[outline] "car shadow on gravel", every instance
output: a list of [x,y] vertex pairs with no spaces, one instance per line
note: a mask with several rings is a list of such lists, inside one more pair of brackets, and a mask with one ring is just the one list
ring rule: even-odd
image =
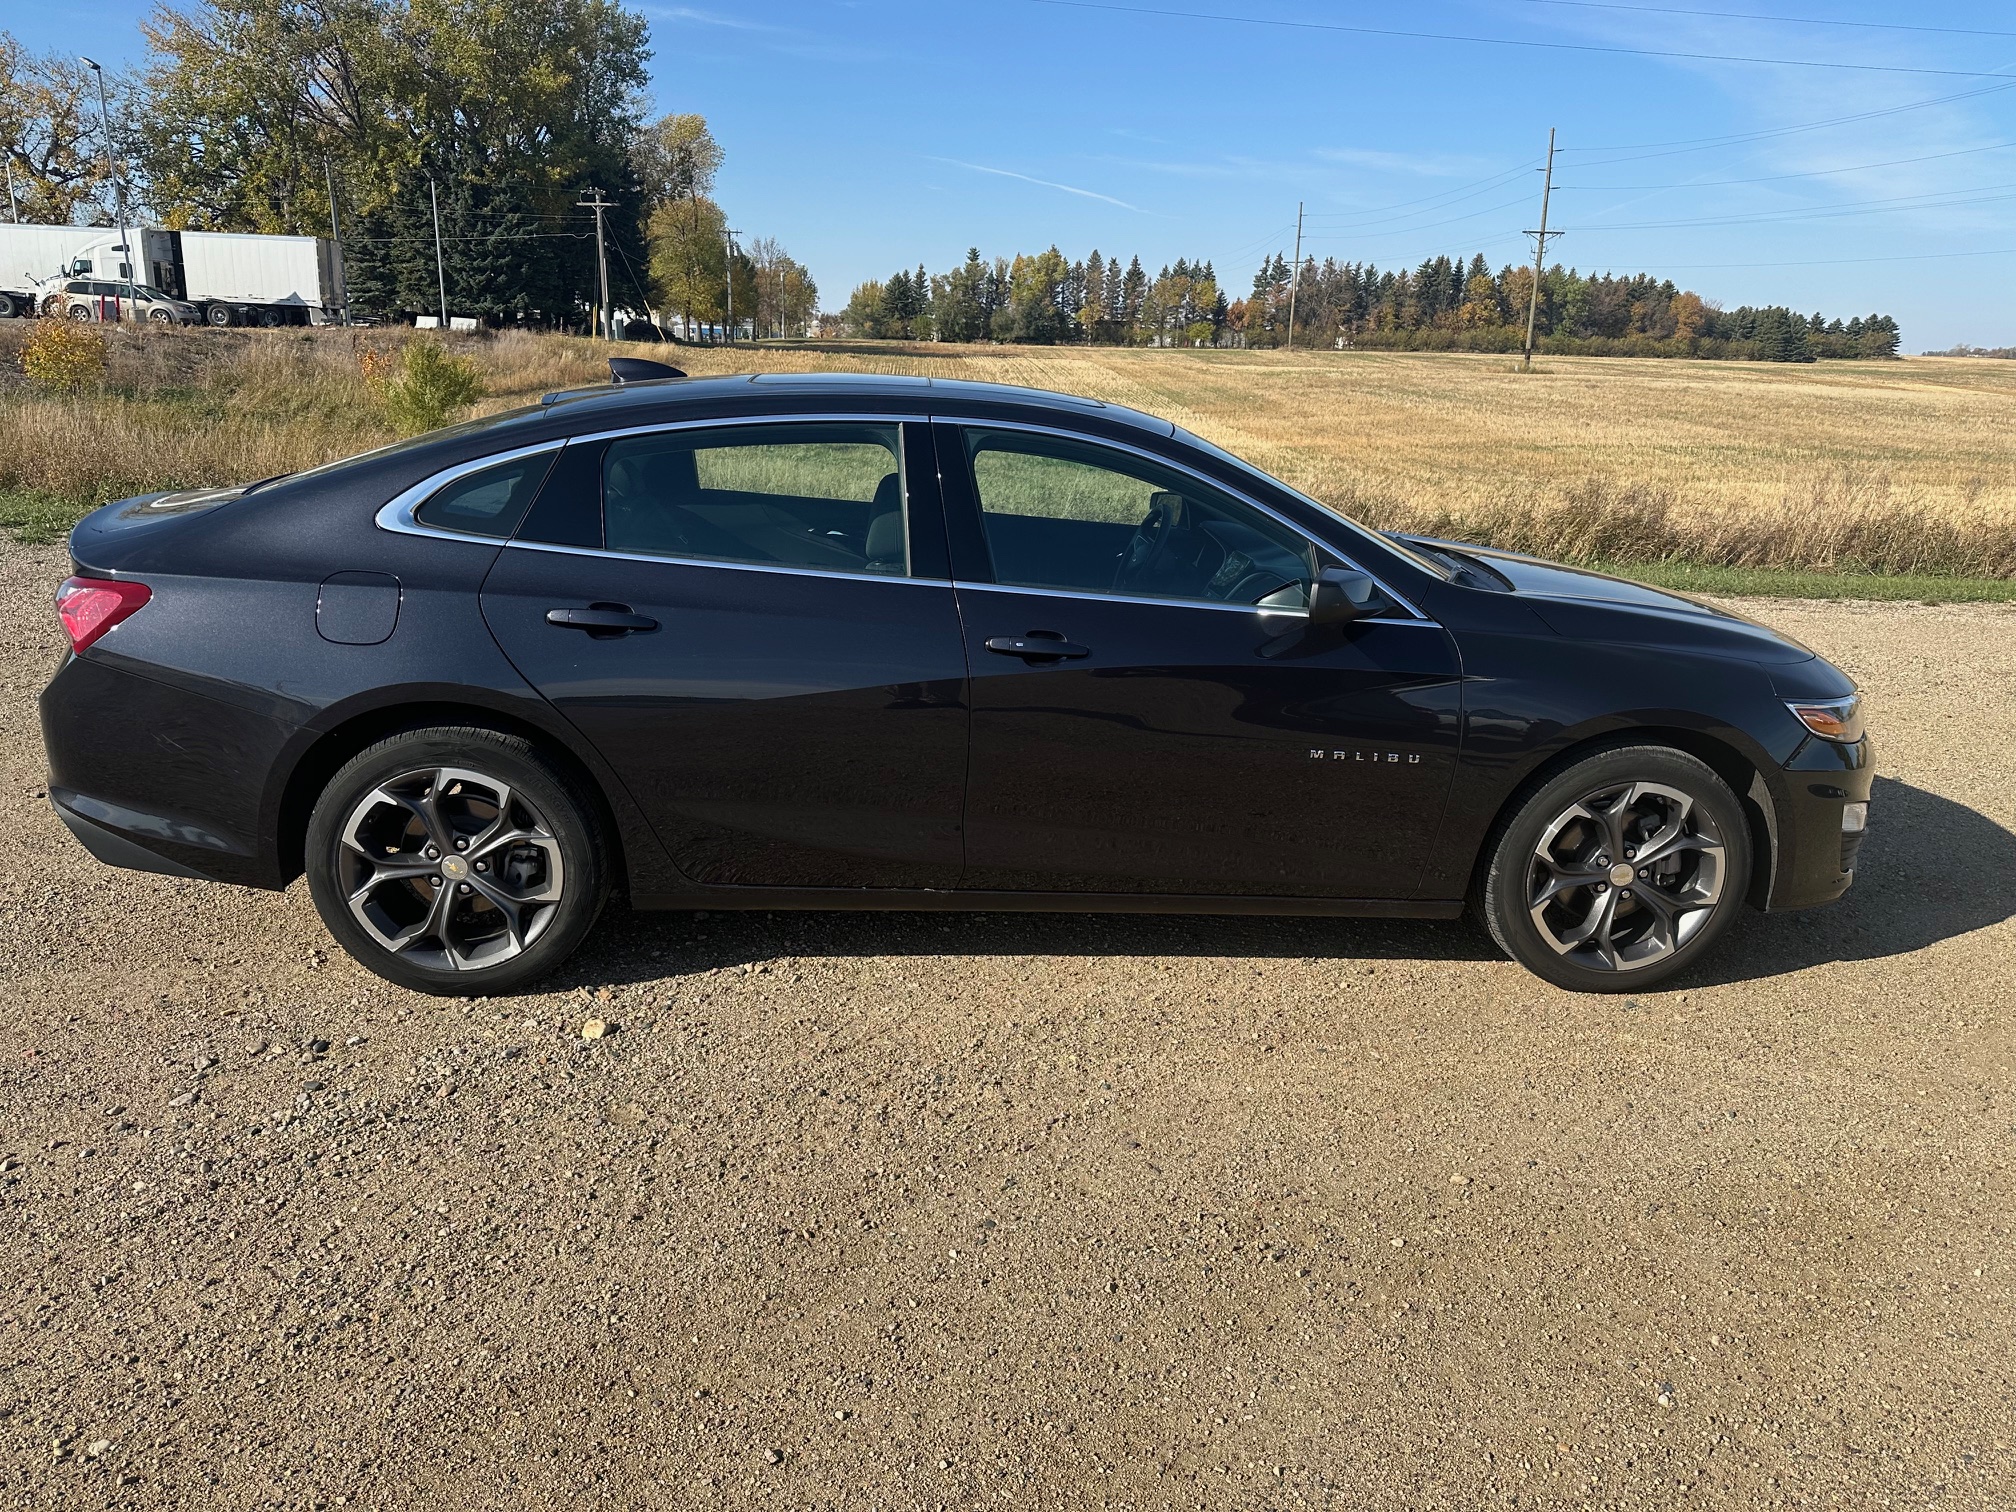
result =
[[782,958],[897,956],[1041,956],[1474,961],[1498,958],[1492,942],[1467,920],[1451,922],[1292,917],[985,912],[970,913],[832,911],[645,913],[611,910],[585,948],[553,979],[556,987],[616,985],[762,964]]
[[1836,905],[1808,911],[1742,918],[1709,960],[1663,985],[1675,989],[1748,980],[1782,974],[1831,961],[1866,961],[1908,954],[2016,917],[2016,890],[2008,882],[2016,873],[2016,834],[1986,815],[1945,797],[1894,779],[1877,778],[1871,794],[1869,834],[1859,858],[1854,885]]
[[[611,910],[588,947],[564,967],[553,985],[567,987],[650,981],[807,956],[1045,956],[1464,961],[1502,960],[1491,940],[1472,922],[1283,917],[979,912],[973,913],[825,911],[645,913]],[[1832,960],[1867,960],[1906,954],[2016,916],[2016,891],[2005,884],[2016,871],[2016,835],[1971,808],[1900,781],[1878,778],[1872,796],[1870,833],[1849,895],[1831,908],[1762,917],[1747,911],[1709,960],[1652,990],[1683,990],[1784,974]]]

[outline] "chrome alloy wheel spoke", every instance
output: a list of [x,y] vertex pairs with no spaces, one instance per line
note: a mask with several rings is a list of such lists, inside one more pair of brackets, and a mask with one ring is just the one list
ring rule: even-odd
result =
[[1598,971],[1628,971],[1662,959],[1686,944],[1721,900],[1724,846],[1712,822],[1689,794],[1661,783],[1637,781],[1607,785],[1568,805],[1545,829],[1529,865],[1529,917],[1553,951]]
[[[505,782],[470,769],[445,767],[405,773],[374,788],[354,805],[339,836],[338,876],[353,918],[384,948],[432,968],[459,971],[480,969],[517,955],[537,940],[564,895],[564,868],[559,844],[543,816]],[[514,868],[523,868],[524,883],[512,885]]]

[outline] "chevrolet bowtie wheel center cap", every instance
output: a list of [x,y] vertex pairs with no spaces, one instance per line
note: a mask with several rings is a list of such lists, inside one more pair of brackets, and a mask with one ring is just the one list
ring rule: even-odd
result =
[[[460,856],[451,855],[442,858],[439,869],[446,878],[458,881],[466,879],[469,874],[469,863]],[[1621,868],[1629,878],[1629,868]]]
[[[1631,865],[1620,863],[1611,867],[1609,877],[1612,884],[1619,887],[1627,886],[1633,881],[1635,873]],[[453,857],[442,865],[444,872],[451,876],[460,876],[459,871],[450,871],[450,865],[461,865]]]

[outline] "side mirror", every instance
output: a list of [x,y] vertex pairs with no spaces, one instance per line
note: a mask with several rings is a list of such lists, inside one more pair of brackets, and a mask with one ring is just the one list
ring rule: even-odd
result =
[[1353,569],[1331,568],[1320,572],[1309,586],[1308,621],[1311,627],[1342,624],[1366,618],[1388,608],[1390,603],[1369,575]]

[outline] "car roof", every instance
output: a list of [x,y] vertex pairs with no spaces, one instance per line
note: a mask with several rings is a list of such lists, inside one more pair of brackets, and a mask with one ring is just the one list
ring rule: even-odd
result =
[[850,372],[772,373],[657,379],[560,391],[544,395],[541,404],[549,414],[563,406],[570,420],[620,424],[633,417],[645,421],[643,413],[734,404],[736,400],[821,396],[856,401],[885,400],[910,410],[944,403],[968,414],[979,407],[1042,411],[1103,419],[1148,430],[1165,437],[1174,433],[1172,421],[1088,397],[1023,386],[938,377]]

